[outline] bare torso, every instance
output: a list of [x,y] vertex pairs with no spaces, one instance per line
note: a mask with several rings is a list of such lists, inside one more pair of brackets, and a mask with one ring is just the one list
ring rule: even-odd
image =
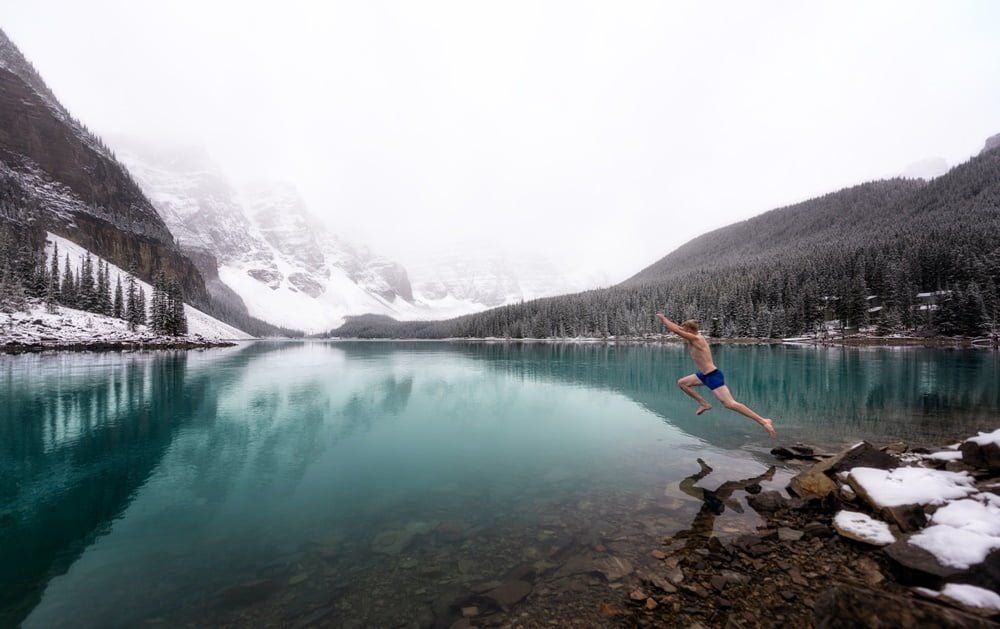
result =
[[696,339],[688,341],[688,349],[691,356],[698,368],[703,374],[707,374],[716,369],[709,346],[704,336],[699,334]]

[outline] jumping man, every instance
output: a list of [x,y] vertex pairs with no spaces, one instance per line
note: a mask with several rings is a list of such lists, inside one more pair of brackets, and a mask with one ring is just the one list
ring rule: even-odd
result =
[[762,417],[745,405],[736,401],[724,382],[723,373],[714,364],[709,346],[704,336],[700,334],[698,322],[694,320],[688,320],[679,325],[670,320],[662,313],[656,313],[657,318],[672,332],[687,340],[689,352],[699,370],[695,373],[679,379],[676,383],[686,394],[698,401],[699,405],[695,415],[700,415],[713,407],[692,388],[703,384],[709,387],[726,408],[744,415],[761,425],[773,439],[776,435],[772,420]]

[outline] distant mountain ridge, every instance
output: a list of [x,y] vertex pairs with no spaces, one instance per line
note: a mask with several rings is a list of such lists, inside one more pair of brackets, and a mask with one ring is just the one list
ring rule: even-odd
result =
[[714,230],[695,238],[622,283],[628,285],[662,280],[678,274],[750,262],[762,256],[772,256],[804,246],[822,246],[836,242],[859,229],[859,225],[868,224],[870,229],[884,228],[884,219],[890,218],[885,212],[926,185],[922,180],[893,179],[862,184],[790,206],[769,211],[741,222]]
[[664,331],[652,314],[662,310],[675,319],[700,318],[706,332],[716,336],[782,337],[825,329],[832,322],[848,327],[865,327],[890,332],[919,330],[923,333],[976,335],[1000,328],[1000,136],[992,136],[981,153],[931,181],[898,179],[869,182],[766,213],[697,237],[615,287],[532,301],[446,321],[394,324],[373,318],[354,318],[330,335],[372,337],[574,337],[639,336]]

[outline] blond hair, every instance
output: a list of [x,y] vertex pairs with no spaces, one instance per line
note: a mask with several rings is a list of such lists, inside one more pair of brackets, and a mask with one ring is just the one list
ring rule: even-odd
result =
[[695,333],[699,332],[699,322],[694,319],[690,319],[683,322],[680,326],[690,331]]

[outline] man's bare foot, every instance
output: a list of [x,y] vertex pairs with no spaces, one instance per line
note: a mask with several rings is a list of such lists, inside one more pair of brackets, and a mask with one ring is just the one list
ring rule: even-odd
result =
[[771,438],[776,438],[776,432],[773,427],[773,423],[771,419],[763,419],[761,424],[763,428],[767,431]]
[[696,415],[699,416],[712,408],[712,407],[713,406],[705,404],[707,405],[699,405],[698,409],[696,411]]

